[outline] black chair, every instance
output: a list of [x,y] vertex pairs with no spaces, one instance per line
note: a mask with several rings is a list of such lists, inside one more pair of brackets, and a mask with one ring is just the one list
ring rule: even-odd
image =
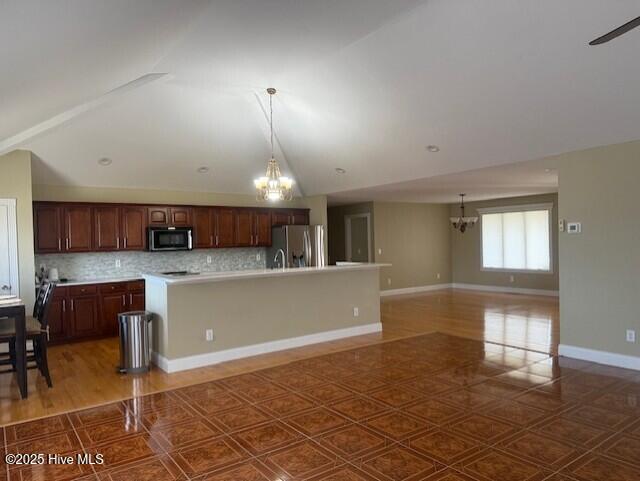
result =
[[[55,283],[48,282],[44,282],[38,290],[36,301],[34,307],[33,316],[26,318],[26,339],[32,341],[33,349],[27,351],[27,362],[32,364],[28,365],[28,369],[39,369],[42,375],[45,377],[48,387],[52,387],[51,377],[49,372],[47,352],[49,333],[49,327],[48,323],[49,311],[55,288]],[[11,371],[3,371],[8,372],[15,371],[16,367],[15,346],[16,336],[15,327],[15,323],[6,321],[0,324],[0,342],[7,342],[9,345],[8,359],[6,353],[4,359],[0,359],[0,365],[12,365]]]

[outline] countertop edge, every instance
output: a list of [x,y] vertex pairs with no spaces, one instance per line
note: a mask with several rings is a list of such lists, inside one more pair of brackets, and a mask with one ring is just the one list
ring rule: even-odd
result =
[[391,264],[383,263],[365,263],[356,265],[330,266],[319,268],[310,267],[304,268],[271,269],[259,270],[222,271],[214,273],[206,273],[178,278],[155,274],[148,273],[141,276],[147,281],[172,285],[177,285],[194,284],[259,278],[282,277],[300,275],[331,273],[349,271],[368,270],[391,266]]

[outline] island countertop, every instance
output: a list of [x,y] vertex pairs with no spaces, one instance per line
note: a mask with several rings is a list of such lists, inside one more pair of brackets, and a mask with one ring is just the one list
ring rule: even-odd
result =
[[163,283],[171,285],[196,284],[215,282],[221,282],[231,280],[278,277],[351,271],[374,269],[390,266],[392,264],[376,263],[351,263],[343,265],[318,267],[284,268],[263,269],[228,271],[206,272],[195,274],[189,274],[178,276],[166,275],[154,273],[146,273],[141,276],[147,281]]

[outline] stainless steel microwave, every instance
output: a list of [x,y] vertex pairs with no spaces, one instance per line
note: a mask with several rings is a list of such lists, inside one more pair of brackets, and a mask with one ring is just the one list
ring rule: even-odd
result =
[[148,251],[169,251],[192,250],[192,227],[148,227]]

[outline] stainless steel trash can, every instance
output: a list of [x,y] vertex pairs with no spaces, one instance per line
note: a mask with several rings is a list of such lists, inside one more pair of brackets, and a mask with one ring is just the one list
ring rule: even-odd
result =
[[117,370],[122,373],[134,373],[145,372],[149,370],[150,358],[149,324],[152,319],[152,314],[146,311],[132,311],[118,314],[120,342],[120,364]]

